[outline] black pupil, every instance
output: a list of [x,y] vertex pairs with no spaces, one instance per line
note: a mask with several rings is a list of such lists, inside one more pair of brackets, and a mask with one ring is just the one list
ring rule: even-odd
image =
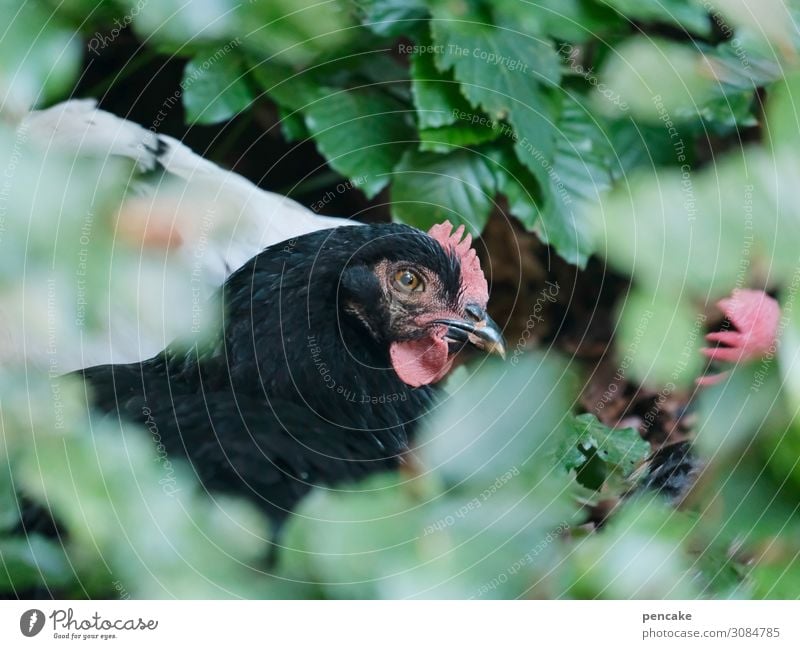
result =
[[414,283],[415,279],[412,273],[407,271],[402,274],[401,278],[401,282],[406,286],[410,286]]

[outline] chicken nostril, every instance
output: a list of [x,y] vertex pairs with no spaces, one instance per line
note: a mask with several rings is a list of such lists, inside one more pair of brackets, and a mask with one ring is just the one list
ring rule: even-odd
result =
[[484,319],[486,314],[482,308],[477,305],[473,304],[469,304],[465,306],[465,313],[479,322]]

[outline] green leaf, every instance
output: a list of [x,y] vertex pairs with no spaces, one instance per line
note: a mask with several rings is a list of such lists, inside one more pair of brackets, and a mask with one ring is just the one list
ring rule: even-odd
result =
[[705,317],[679,296],[636,288],[625,297],[618,324],[617,349],[626,374],[643,383],[655,386],[665,386],[670,390],[689,385],[698,376],[702,362],[700,351]]
[[301,113],[287,109],[279,105],[280,128],[285,139],[289,142],[301,141],[306,139],[310,136]]
[[586,461],[592,451],[612,470],[617,470],[624,476],[628,475],[650,454],[650,445],[639,434],[635,428],[616,429],[605,426],[593,414],[583,414],[574,417],[568,428],[568,433],[560,443],[557,453],[563,466],[568,470],[580,468]]
[[[625,117],[607,124],[604,129],[615,157],[613,179],[624,181],[637,168],[651,169],[676,163],[675,143],[670,136],[669,130],[660,125],[653,125],[641,123],[629,117]],[[686,156],[684,162],[691,164],[693,160],[693,152],[684,146]]]
[[583,267],[593,249],[592,233],[584,215],[586,209],[585,204],[597,204],[602,196],[611,186],[612,175],[616,165],[614,152],[606,135],[591,113],[575,99],[564,96],[559,118],[555,152],[551,164],[542,158],[540,165],[547,175],[543,185],[544,197],[540,220],[536,227],[538,235],[546,243],[553,245],[560,256],[570,263]]
[[246,2],[236,2],[236,23],[235,34],[241,37],[244,45],[250,50],[266,57],[298,66],[306,66],[321,59],[335,58],[340,50],[348,49],[354,41],[369,35],[364,29],[356,26],[354,12],[350,10],[350,3],[343,0],[329,0],[323,3],[316,0],[251,0]]
[[359,12],[362,23],[375,33],[381,36],[398,36],[414,32],[428,16],[428,10],[426,4],[423,0],[351,0]]
[[544,242],[553,245],[560,256],[572,264],[584,266],[593,249],[593,234],[585,215],[587,204],[596,204],[608,189],[619,164],[609,138],[591,113],[577,100],[564,96],[557,128],[556,149],[551,160],[539,158],[540,171],[538,186],[530,172],[517,163],[500,147],[493,154],[499,191],[508,198],[510,211],[529,229],[533,228]]
[[27,589],[38,585],[52,588],[62,586],[69,582],[73,574],[63,549],[58,542],[47,539],[37,533],[26,537],[0,538],[0,592],[10,592]]
[[[782,387],[776,361],[766,358],[762,361],[734,366],[730,374],[722,382],[706,388],[700,393],[698,401],[698,420],[696,430],[696,446],[704,456],[721,459],[740,456],[742,448],[747,446],[758,431],[762,429],[781,430],[780,438],[786,442],[784,451],[789,451],[797,431],[786,430],[788,421],[780,397]],[[789,453],[783,452],[774,460],[779,463],[789,460]],[[789,463],[790,468],[795,465],[796,456]]]
[[776,539],[775,543],[777,547],[776,554],[780,556],[767,558],[753,565],[748,572],[747,575],[754,585],[754,598],[777,600],[797,600],[800,596],[800,548],[787,544],[781,539]]
[[[459,114],[467,115],[471,113],[470,106],[461,93],[460,84],[454,80],[452,75],[438,70],[435,64],[433,55],[426,50],[412,55],[411,60],[412,94],[417,114],[418,125],[420,129],[429,129],[456,124],[459,120]],[[422,47],[427,47],[428,43],[423,43]]]
[[460,125],[444,126],[440,128],[422,130],[419,134],[420,138],[420,151],[443,153],[448,153],[454,150],[475,146],[495,140],[499,135],[499,131],[491,128],[466,124]]
[[546,172],[542,170],[541,160],[550,158],[554,147],[557,104],[545,87],[559,84],[560,66],[559,58],[550,42],[540,37],[526,35],[513,30],[481,22],[472,16],[455,16],[445,11],[435,11],[433,26],[434,42],[443,46],[437,53],[437,63],[440,69],[453,69],[456,79],[462,83],[463,92],[473,106],[479,107],[496,120],[508,120],[516,131],[517,152],[522,162],[532,170],[542,182],[546,182]]
[[[740,261],[746,238],[757,236],[771,247],[777,245],[770,233],[770,219],[775,220],[775,209],[764,209],[764,218],[747,220],[740,217],[744,205],[770,205],[770,198],[762,191],[752,172],[762,167],[754,160],[745,162],[742,156],[733,155],[704,170],[693,172],[687,157],[688,142],[679,133],[674,140],[674,156],[680,168],[661,170],[657,177],[653,172],[634,174],[602,198],[601,208],[592,211],[591,222],[598,233],[597,247],[603,247],[611,265],[650,287],[676,295],[688,292],[704,300],[725,295],[740,281],[747,269]],[[769,263],[774,266],[779,255],[772,255]]]
[[[0,455],[0,460],[4,465],[0,470],[0,533],[7,531],[15,527],[19,519],[19,512],[20,506],[18,502],[18,498],[12,486],[9,458]],[[4,435],[6,442],[11,441]]]
[[243,69],[237,53],[230,49],[226,52],[219,49],[207,49],[201,51],[186,64],[181,84],[187,123],[212,124],[230,119],[249,107],[254,98],[246,82]]
[[[677,123],[697,120],[699,109],[718,95],[719,85],[709,72],[709,64],[706,56],[695,47],[651,37],[634,36],[619,44],[605,60],[598,76],[604,87],[619,96],[621,102],[610,102],[601,93],[599,83],[594,94],[594,106],[597,110],[614,117],[630,112],[635,118],[652,123],[671,121]],[[631,69],[635,64],[635,74]]]
[[288,66],[270,61],[259,63],[251,57],[248,61],[248,66],[255,82],[265,92],[279,105],[292,111],[301,111],[314,101],[321,99],[336,91],[316,70],[297,72]]
[[611,7],[630,19],[643,22],[660,22],[675,25],[700,36],[710,36],[712,22],[707,9],[701,2],[694,0],[659,0],[655,2],[642,2],[638,0],[599,0],[604,4]]
[[539,217],[539,211],[537,204],[541,199],[541,191],[535,178],[532,174],[519,160],[510,146],[498,146],[487,149],[499,193],[506,197],[510,213],[519,220],[526,228],[530,229],[534,227]]
[[700,596],[695,559],[682,549],[692,528],[692,522],[687,515],[674,510],[659,500],[636,499],[627,503],[599,534],[592,534],[576,542],[567,561],[562,562],[554,569],[560,574],[562,582],[572,597],[585,598],[693,599]]
[[371,199],[389,182],[389,174],[415,137],[409,113],[405,106],[376,87],[359,89],[335,92],[307,106],[304,111],[306,126],[316,142],[318,148],[333,169],[350,178],[358,178],[361,189]]
[[492,11],[496,22],[525,33],[548,35],[560,41],[575,43],[597,38],[607,34],[619,33],[626,23],[613,11],[600,5],[582,0],[536,0],[536,2],[520,2],[516,0],[493,0]]
[[480,155],[470,151],[461,150],[445,155],[407,151],[395,169],[391,190],[392,215],[396,220],[426,230],[435,224],[448,220],[456,225],[465,224],[469,232],[476,236],[480,234],[487,221],[492,208],[495,189],[494,179],[487,163]]
[[571,375],[559,360],[538,354],[520,357],[515,364],[487,364],[479,368],[454,394],[447,396],[430,417],[426,418],[419,442],[419,453],[427,467],[438,472],[449,482],[458,483],[470,479],[480,482],[491,481],[515,467],[527,475],[540,476],[552,473],[550,453],[554,452],[573,388]]
[[21,114],[33,106],[41,104],[68,91],[79,70],[82,52],[81,39],[75,32],[62,26],[59,21],[53,18],[50,11],[32,2],[21,0],[10,0],[3,3],[2,11],[6,18],[6,26],[0,39],[0,92],[3,96],[2,109],[11,109]]
[[[166,51],[179,51],[186,47],[193,49],[232,38],[237,29],[237,10],[239,3],[232,0],[201,0],[190,4],[182,0],[162,0],[137,4],[140,0],[126,0],[130,6],[134,30],[143,41],[161,46]],[[133,7],[137,9],[134,16]]]
[[370,478],[357,485],[334,490],[317,490],[301,503],[296,515],[290,519],[280,558],[282,569],[293,579],[310,579],[321,584],[326,598],[377,598],[383,577],[393,573],[398,564],[410,569],[414,564],[414,543],[422,530],[420,504],[410,489],[403,487],[401,476],[389,473]]
[[794,72],[772,86],[769,90],[767,108],[767,126],[765,137],[767,145],[771,150],[792,152],[796,151],[800,140],[800,73]]

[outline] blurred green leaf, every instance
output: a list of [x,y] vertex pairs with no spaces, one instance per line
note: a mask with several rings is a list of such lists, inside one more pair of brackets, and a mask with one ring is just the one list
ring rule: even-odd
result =
[[35,586],[58,589],[73,579],[74,573],[58,541],[49,539],[37,534],[33,534],[26,537],[4,538],[0,536],[0,592],[22,592]]
[[635,289],[624,299],[618,323],[618,356],[620,364],[626,374],[648,385],[665,386],[670,390],[688,385],[698,375],[702,360],[699,350],[702,340],[704,317],[678,296],[666,294],[654,294]]
[[769,90],[769,100],[767,106],[767,131],[765,138],[767,146],[776,151],[785,150],[795,151],[800,139],[800,73],[794,72],[772,86]]
[[362,21],[372,31],[382,36],[398,36],[413,32],[428,15],[427,4],[422,0],[350,0],[357,9]]
[[3,0],[2,11],[9,21],[0,40],[0,92],[4,98],[2,106],[3,111],[13,110],[20,116],[31,107],[42,104],[67,91],[71,86],[78,73],[81,54],[81,43],[77,34],[62,25],[58,19],[53,19],[47,9],[25,0]]
[[[654,123],[667,118],[677,123],[695,119],[701,107],[714,97],[716,84],[709,69],[709,64],[703,53],[689,46],[655,38],[633,37],[619,45],[603,64],[599,76],[602,82],[622,99],[636,118]],[[609,115],[618,116],[621,111],[615,104],[606,100],[597,92],[595,96],[594,108]]]
[[351,0],[327,0],[323,3],[316,0],[252,0],[236,4],[236,34],[240,36],[245,47],[264,56],[295,65],[308,65],[315,59],[327,57],[367,33],[356,26]]
[[563,585],[573,597],[582,598],[590,597],[608,599],[630,598],[639,599],[691,599],[699,596],[703,585],[697,578],[693,560],[679,550],[694,525],[689,518],[657,500],[637,499],[626,504],[600,534],[592,534],[577,542],[568,557],[569,561],[562,561],[558,566]]
[[707,9],[699,0],[660,0],[654,3],[643,3],[636,0],[599,0],[604,4],[616,10],[631,20],[646,22],[662,22],[676,25],[690,32],[703,36],[710,36],[712,23]]
[[729,459],[738,455],[762,429],[783,430],[787,422],[780,396],[781,387],[777,364],[770,358],[735,367],[725,379],[716,385],[704,389],[699,396],[699,420],[697,424],[697,445],[703,455],[710,458],[719,457]]
[[440,404],[433,415],[425,423],[425,430],[419,442],[419,452],[428,467],[437,471],[448,480],[456,483],[468,479],[492,480],[515,467],[541,476],[550,472],[552,468],[546,458],[555,448],[561,436],[572,388],[572,376],[558,360],[537,354],[521,358],[517,364],[501,365],[489,364]]
[[581,0],[538,0],[534,2],[519,2],[515,0],[495,0],[491,5],[495,20],[502,25],[526,33],[548,35],[560,41],[581,42],[607,34],[619,32],[624,26],[623,21],[612,11],[598,3]]
[[800,548],[788,544],[780,540],[776,540],[774,544],[767,546],[767,553],[774,555],[754,565],[748,573],[748,578],[754,583],[754,596],[757,598],[773,600],[781,599],[786,600],[795,600],[800,598]]
[[181,0],[164,0],[142,3],[139,7],[139,0],[126,0],[133,19],[134,30],[143,39],[172,51],[197,48],[208,44],[231,39],[237,27],[237,16],[236,9],[240,4],[231,0],[199,0],[189,4]]
[[[0,454],[0,462],[2,462],[2,466],[0,466],[0,534],[4,533],[15,527],[19,520],[20,514],[20,506],[17,496],[12,487],[10,467],[11,458],[6,456],[5,451]],[[4,440],[7,445],[10,440]]]

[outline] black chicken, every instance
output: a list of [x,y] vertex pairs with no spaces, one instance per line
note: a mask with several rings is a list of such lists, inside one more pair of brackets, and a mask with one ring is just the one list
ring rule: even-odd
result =
[[95,410],[145,425],[159,435],[170,455],[187,457],[205,488],[243,495],[256,501],[278,530],[301,498],[315,485],[338,485],[398,466],[420,421],[432,403],[433,385],[447,373],[457,352],[469,343],[489,353],[505,354],[502,333],[486,313],[488,286],[469,238],[448,223],[433,227],[428,234],[404,225],[374,225],[318,231],[265,249],[233,274],[221,288],[222,323],[215,337],[184,351],[170,348],[149,360],[136,364],[98,366],[80,371],[90,386]]

